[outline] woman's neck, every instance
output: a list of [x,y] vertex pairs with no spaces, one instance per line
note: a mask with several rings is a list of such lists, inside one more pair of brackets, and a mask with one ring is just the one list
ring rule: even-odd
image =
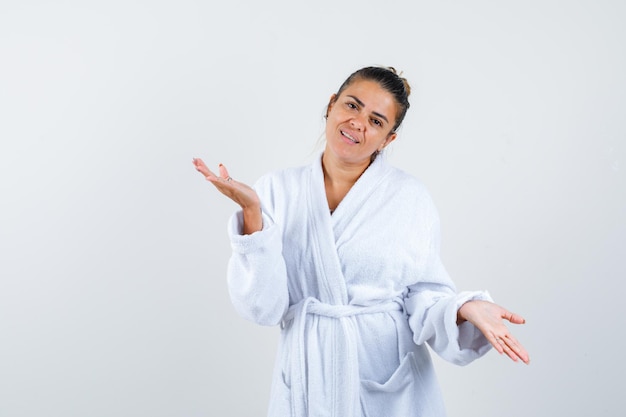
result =
[[334,184],[352,186],[369,166],[371,162],[370,160],[364,161],[363,163],[353,164],[346,163],[336,158],[329,152],[326,150],[322,156],[322,164],[325,181],[329,181]]
[[370,161],[366,163],[353,165],[343,163],[337,160],[328,152],[324,152],[322,159],[322,165],[326,195],[329,208],[332,213],[369,165]]

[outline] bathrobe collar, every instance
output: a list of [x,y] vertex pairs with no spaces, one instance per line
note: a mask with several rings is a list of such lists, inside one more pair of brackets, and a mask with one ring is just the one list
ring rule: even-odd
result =
[[321,153],[311,166],[308,196],[309,223],[317,246],[323,261],[316,264],[317,271],[320,282],[320,301],[331,304],[348,304],[348,295],[336,245],[346,227],[363,206],[371,195],[376,192],[380,184],[385,181],[392,169],[385,161],[382,155],[378,156],[362,174],[331,215],[326,198],[322,162],[322,155]]

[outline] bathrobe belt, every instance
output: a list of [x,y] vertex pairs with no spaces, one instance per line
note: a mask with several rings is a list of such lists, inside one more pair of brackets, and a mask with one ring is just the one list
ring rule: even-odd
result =
[[[315,298],[309,297],[290,307],[284,317],[281,327],[285,327],[286,323],[293,320],[290,337],[291,361],[289,368],[291,375],[291,399],[292,415],[296,417],[309,417],[309,402],[315,402],[314,393],[309,392],[309,373],[315,368],[314,364],[307,365],[309,359],[307,352],[305,334],[308,315],[316,315],[339,319],[334,328],[335,345],[339,347],[335,352],[339,357],[329,359],[342,369],[338,372],[347,379],[334,386],[341,391],[334,394],[342,400],[332,405],[341,407],[334,415],[344,417],[361,416],[359,401],[360,381],[358,375],[357,344],[357,336],[354,332],[354,325],[340,319],[363,314],[379,313],[404,310],[401,302],[392,300],[369,306],[339,305],[334,305],[323,303]],[[326,408],[329,404],[321,404]]]

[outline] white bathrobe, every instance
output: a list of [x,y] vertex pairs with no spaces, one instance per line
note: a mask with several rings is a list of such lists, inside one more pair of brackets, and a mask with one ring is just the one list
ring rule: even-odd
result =
[[445,416],[445,410],[426,344],[445,359],[457,364],[466,364],[488,352],[489,343],[471,323],[456,324],[458,308],[466,301],[474,299],[491,300],[486,292],[458,293],[440,261],[439,252],[440,231],[437,212],[427,191],[415,178],[389,165],[380,155],[367,169],[331,215],[326,198],[320,157],[310,166],[283,170],[262,177],[255,186],[262,202],[263,230],[249,235],[242,235],[242,214],[237,212],[228,226],[233,252],[229,263],[228,280],[232,303],[242,316],[259,324],[282,326],[281,341],[274,371],[269,417],[376,417]]

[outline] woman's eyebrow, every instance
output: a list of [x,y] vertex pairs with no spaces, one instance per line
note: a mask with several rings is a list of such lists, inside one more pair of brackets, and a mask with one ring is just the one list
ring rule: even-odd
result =
[[[350,95],[347,95],[347,97],[349,97],[356,101],[359,106],[364,107],[365,107],[364,103],[358,98],[354,96]],[[378,117],[379,117],[385,121],[385,122],[389,123],[387,118],[384,115],[377,112],[373,112],[371,113]]]

